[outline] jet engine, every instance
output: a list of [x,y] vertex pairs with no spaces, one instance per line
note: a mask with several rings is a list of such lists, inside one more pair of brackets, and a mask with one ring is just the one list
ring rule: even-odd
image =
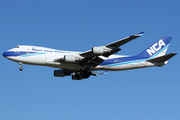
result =
[[74,63],[78,61],[81,61],[83,58],[72,55],[65,55],[63,60],[66,62],[73,62]]
[[105,46],[101,46],[97,47],[92,47],[92,50],[93,54],[102,55],[108,52],[111,52],[112,50],[112,49]]
[[59,77],[70,76],[72,74],[70,73],[69,73],[63,70],[54,70],[54,75],[55,77]]

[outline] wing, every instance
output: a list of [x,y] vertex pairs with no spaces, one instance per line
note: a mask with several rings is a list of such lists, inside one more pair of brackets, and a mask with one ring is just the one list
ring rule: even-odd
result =
[[[100,47],[106,49],[108,49],[106,50],[108,51],[101,55],[107,57],[111,55],[112,54],[116,53],[122,49],[118,48],[126,43],[131,41],[132,40],[137,38],[141,36],[146,32],[144,31],[141,32],[137,34],[133,35],[132,35],[123,39],[116,41],[112,43],[108,44],[104,46],[100,46],[99,49]],[[95,56],[93,52],[93,50],[89,50],[89,51],[84,52],[79,55],[87,57],[94,56]]]
[[144,31],[143,31],[137,34],[133,35],[132,35],[123,39],[117,41],[106,45],[106,47],[119,47],[132,40],[137,38],[141,36],[146,32]]
[[91,50],[81,53],[80,52],[80,56],[84,57],[84,58],[80,63],[80,64],[85,65],[86,65],[90,66],[95,67],[100,64],[100,63],[104,61],[103,59],[98,56],[102,56],[107,57],[109,56],[115,53],[116,53],[121,50],[119,47],[134,39],[135,39],[141,36],[146,32],[143,31],[137,34],[133,35],[132,35],[123,39],[116,41],[112,43],[108,44],[104,46],[97,47],[93,47]]

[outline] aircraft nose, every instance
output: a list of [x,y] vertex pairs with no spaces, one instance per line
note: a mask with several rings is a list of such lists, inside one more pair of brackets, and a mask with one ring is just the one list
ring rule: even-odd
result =
[[7,58],[8,57],[13,55],[15,53],[8,51],[7,51],[2,54],[2,55]]
[[7,57],[7,52],[4,52],[2,55],[5,57]]

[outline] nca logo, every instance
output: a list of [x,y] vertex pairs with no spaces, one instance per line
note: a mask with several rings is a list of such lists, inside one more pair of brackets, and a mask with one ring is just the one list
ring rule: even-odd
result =
[[151,46],[150,49],[145,50],[149,53],[150,56],[161,49],[161,47],[166,45],[162,39],[160,40],[156,43]]

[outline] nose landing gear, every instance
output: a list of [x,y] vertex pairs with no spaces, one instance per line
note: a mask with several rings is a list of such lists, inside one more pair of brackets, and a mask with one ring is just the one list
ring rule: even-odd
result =
[[19,62],[20,67],[19,70],[22,71],[23,70],[22,63],[23,62]]

